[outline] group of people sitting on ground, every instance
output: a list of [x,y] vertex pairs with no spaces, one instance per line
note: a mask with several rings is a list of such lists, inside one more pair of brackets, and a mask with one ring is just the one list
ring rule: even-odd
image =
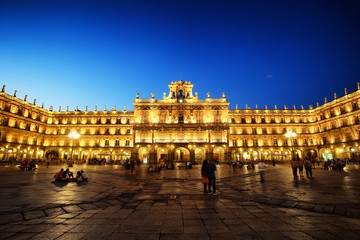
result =
[[30,162],[26,160],[22,160],[20,163],[20,167],[19,165],[20,170],[24,170],[29,171],[36,170],[36,165],[34,160],[30,161]]
[[86,181],[88,180],[88,176],[86,172],[83,171],[85,170],[77,171],[75,178],[74,175],[68,168],[64,171],[63,167],[59,172],[56,173],[54,177],[55,181],[73,182],[77,182]]
[[324,165],[323,165],[322,169],[337,170],[343,170],[344,167],[346,167],[346,163],[345,159],[341,160],[339,159],[335,160],[336,159],[332,160],[324,161]]
[[165,170],[171,169],[173,170],[175,169],[175,165],[171,162],[167,163],[161,163],[160,165],[154,166],[150,165],[148,168],[148,172],[150,173],[151,172],[159,172],[164,169]]

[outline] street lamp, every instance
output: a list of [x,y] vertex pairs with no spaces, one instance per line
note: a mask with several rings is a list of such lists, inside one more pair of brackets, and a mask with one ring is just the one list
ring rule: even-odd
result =
[[297,137],[296,136],[296,133],[289,130],[285,135],[285,137],[290,139],[291,143],[292,158],[294,158],[293,143],[293,138]]
[[72,143],[71,156],[71,160],[73,160],[73,150],[74,140],[80,137],[80,133],[79,135],[76,131],[74,131],[67,136],[72,139]]

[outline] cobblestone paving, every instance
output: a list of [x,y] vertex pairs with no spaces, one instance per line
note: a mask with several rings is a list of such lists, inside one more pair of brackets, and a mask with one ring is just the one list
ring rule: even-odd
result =
[[88,172],[90,178],[89,182],[73,183],[56,183],[52,181],[53,174],[62,166],[39,167],[35,172],[23,172],[14,167],[0,167],[0,239],[360,239],[360,171],[358,166],[349,166],[343,171],[331,171],[315,169],[313,173],[314,179],[305,178],[294,182],[289,166],[268,166],[264,183],[260,183],[257,170],[238,169],[234,172],[226,165],[218,166],[217,177],[218,196],[203,194],[200,179],[200,167],[196,166],[190,170],[169,170],[158,173],[146,174],[146,166],[142,166],[135,175],[131,175],[120,166],[79,166],[71,167],[72,171],[83,169]]

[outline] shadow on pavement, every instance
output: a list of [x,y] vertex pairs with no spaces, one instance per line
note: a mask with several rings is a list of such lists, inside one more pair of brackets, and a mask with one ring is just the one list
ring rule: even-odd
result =
[[66,186],[69,182],[65,181],[52,181],[51,183],[58,187],[62,187]]
[[68,184],[77,184],[79,186],[87,185],[88,183],[88,181],[75,182],[61,181],[52,181],[51,183],[56,186],[59,187],[63,187],[67,185]]

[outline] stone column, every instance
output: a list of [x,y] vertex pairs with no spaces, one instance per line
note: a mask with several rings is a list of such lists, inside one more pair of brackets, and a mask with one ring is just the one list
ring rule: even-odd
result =
[[213,159],[213,153],[212,152],[208,152],[207,150],[205,157],[205,159],[209,160],[208,161]]
[[195,161],[195,149],[191,149],[190,152],[190,162],[194,163]]

